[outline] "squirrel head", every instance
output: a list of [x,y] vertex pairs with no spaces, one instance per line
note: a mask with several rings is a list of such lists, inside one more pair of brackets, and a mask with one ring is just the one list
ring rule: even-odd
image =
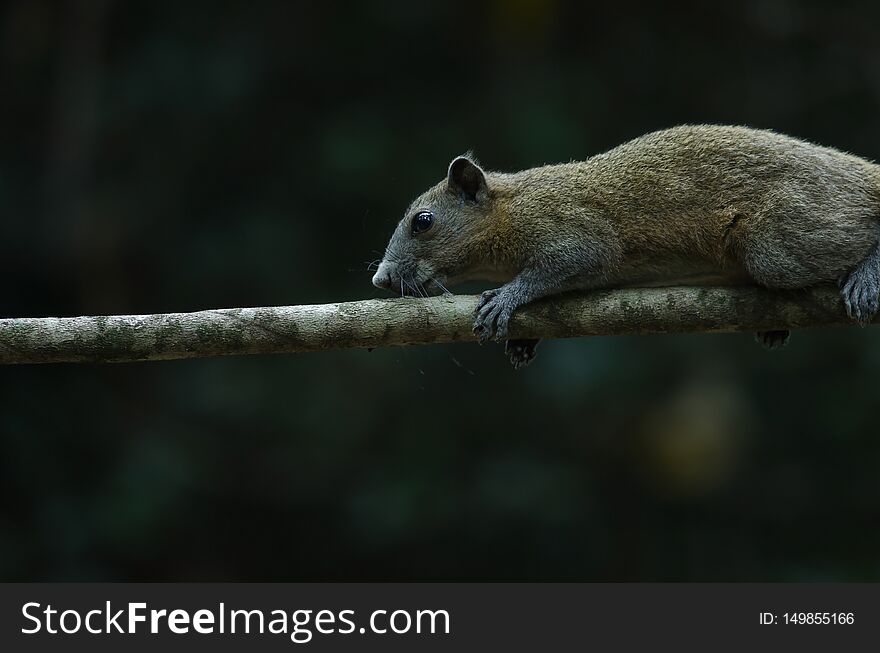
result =
[[445,290],[445,284],[452,284],[476,278],[481,266],[480,244],[492,219],[494,199],[484,172],[469,153],[453,159],[449,166],[446,179],[428,190],[412,203],[392,234],[383,259],[371,281],[376,287],[394,290],[409,295],[438,294]]

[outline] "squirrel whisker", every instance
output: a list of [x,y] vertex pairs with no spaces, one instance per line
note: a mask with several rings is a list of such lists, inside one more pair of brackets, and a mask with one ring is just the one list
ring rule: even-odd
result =
[[444,295],[447,295],[452,296],[453,294],[449,289],[436,278],[432,278],[431,281],[437,285],[444,293]]

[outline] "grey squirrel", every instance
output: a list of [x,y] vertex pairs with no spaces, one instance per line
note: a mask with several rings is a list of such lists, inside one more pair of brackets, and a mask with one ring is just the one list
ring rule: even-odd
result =
[[[447,178],[416,199],[396,228],[372,281],[377,287],[398,290],[403,294],[439,294],[447,285],[478,279],[504,284],[482,294],[475,311],[474,330],[482,342],[506,338],[512,313],[520,306],[545,296],[569,290],[639,285],[714,284],[754,283],[771,288],[790,289],[837,281],[848,315],[864,324],[877,312],[880,282],[880,166],[859,157],[769,131],[733,126],[698,125],[677,127],[647,134],[585,161],[539,167],[513,173],[485,172],[470,154],[455,158],[448,167]],[[508,340],[506,350],[516,368],[528,363],[534,356],[537,340]],[[758,340],[770,348],[786,343],[788,331],[757,333]]]

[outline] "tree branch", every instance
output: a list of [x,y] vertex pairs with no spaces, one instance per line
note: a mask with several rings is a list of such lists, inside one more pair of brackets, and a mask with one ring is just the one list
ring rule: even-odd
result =
[[[452,296],[423,299],[380,299],[319,305],[228,309],[155,315],[0,319],[0,364],[71,362],[123,362],[253,354],[295,353],[340,349],[444,343],[476,340],[471,331],[476,296]],[[771,291],[755,287],[672,287],[668,288],[632,288],[553,297],[518,310],[511,324],[511,337],[566,338],[580,336],[690,332],[727,332],[852,325],[845,313],[836,289],[823,287],[796,291]]]

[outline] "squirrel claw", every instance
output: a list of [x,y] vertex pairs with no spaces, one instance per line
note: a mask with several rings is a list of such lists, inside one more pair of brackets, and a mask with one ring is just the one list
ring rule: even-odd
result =
[[474,335],[478,337],[478,343],[482,345],[489,341],[491,337],[490,332],[483,325],[479,324],[475,324],[472,330]]

